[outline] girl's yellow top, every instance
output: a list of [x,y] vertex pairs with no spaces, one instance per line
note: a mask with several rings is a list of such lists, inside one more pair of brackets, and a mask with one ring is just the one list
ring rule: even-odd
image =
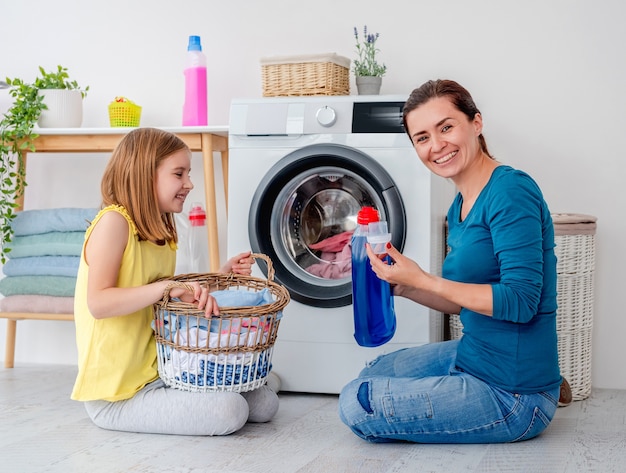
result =
[[[74,309],[78,355],[78,372],[71,398],[78,401],[99,400],[116,401],[131,398],[146,385],[158,378],[155,341],[152,328],[153,310],[152,305],[132,314],[96,320],[88,310],[87,297],[88,267],[83,246],[76,284]],[[131,287],[144,285],[163,277],[172,277],[175,269],[176,247],[174,242],[161,246],[148,241],[139,241],[136,226],[123,206],[111,205],[101,210],[86,231],[85,242],[87,242],[94,227],[106,212],[118,212],[127,219],[129,227],[129,234],[118,277],[117,287]]]

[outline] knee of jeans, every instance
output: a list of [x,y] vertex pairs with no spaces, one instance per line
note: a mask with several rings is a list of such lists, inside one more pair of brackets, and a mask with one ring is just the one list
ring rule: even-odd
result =
[[354,416],[360,417],[362,414],[358,413],[356,409],[361,409],[366,414],[370,414],[374,411],[371,406],[371,391],[369,382],[362,379],[355,379],[346,385],[342,390],[339,396],[339,407],[340,413],[350,418]]
[[370,385],[369,381],[363,381],[358,388],[357,395],[357,399],[359,403],[366,413],[370,414],[374,412],[371,406]]

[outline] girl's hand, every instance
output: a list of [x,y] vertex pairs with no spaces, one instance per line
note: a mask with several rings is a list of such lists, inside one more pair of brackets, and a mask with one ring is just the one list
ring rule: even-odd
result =
[[227,273],[232,272],[237,274],[246,275],[251,275],[252,270],[251,269],[255,261],[251,256],[251,251],[247,251],[239,254],[229,259],[226,263],[220,270],[221,273]]
[[188,303],[197,304],[198,309],[204,309],[207,317],[220,314],[218,305],[214,297],[210,295],[208,288],[201,286],[197,281],[188,282],[193,288],[193,293],[184,288],[180,287],[175,287],[170,290],[170,297],[177,298],[184,302]]

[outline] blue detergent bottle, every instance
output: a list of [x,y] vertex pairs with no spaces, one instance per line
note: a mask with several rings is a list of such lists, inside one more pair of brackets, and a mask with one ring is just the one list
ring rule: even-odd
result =
[[380,221],[379,212],[372,207],[362,207],[357,216],[357,228],[354,233],[351,240],[352,280],[353,310],[355,331],[354,336],[358,344],[365,347],[377,347],[387,342],[393,337],[396,327],[396,319],[393,298],[389,283],[378,278],[372,269],[367,255],[365,246],[367,242],[368,224]]

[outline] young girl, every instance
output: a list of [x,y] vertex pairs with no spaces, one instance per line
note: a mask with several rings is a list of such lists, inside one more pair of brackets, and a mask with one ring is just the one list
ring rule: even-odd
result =
[[[173,134],[158,129],[142,128],[129,132],[117,146],[105,170],[101,185],[103,207],[86,232],[75,292],[75,319],[79,370],[71,397],[84,403],[88,414],[95,424],[106,429],[137,432],[191,435],[225,435],[237,431],[247,422],[267,422],[278,410],[278,396],[266,386],[246,393],[224,392],[206,394],[190,393],[167,387],[157,373],[156,344],[151,326],[153,304],[161,298],[170,281],[162,279],[174,275],[177,237],[173,214],[181,212],[186,198],[193,187],[190,177],[191,152],[183,141]],[[171,289],[170,295],[195,304],[208,315],[219,314],[219,308],[207,289],[194,282],[193,293],[180,288]],[[253,261],[248,251],[231,258],[219,271],[250,274]]]

